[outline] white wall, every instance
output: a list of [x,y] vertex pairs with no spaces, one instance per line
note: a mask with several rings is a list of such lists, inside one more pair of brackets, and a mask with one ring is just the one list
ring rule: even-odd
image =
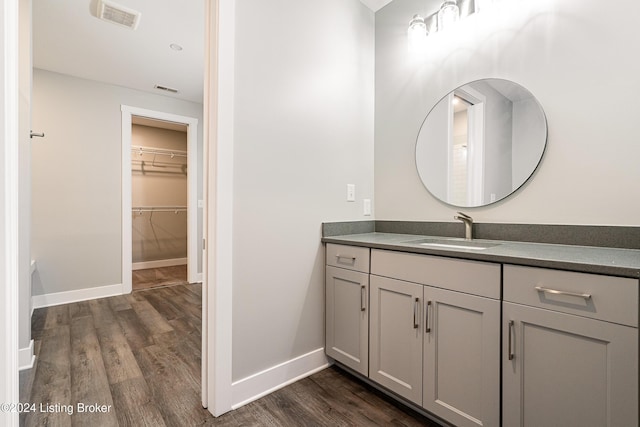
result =
[[628,95],[640,92],[640,57],[631,53],[640,50],[640,40],[637,36],[637,18],[640,14],[640,1],[624,0],[613,9],[596,0],[519,0],[503,1],[499,10],[488,10],[460,22],[456,29],[429,36],[426,54],[420,59],[409,57],[405,30],[413,13],[426,13],[429,3],[435,9],[436,0],[395,0],[376,14],[376,105],[375,180],[376,218],[383,220],[409,220],[452,221],[453,208],[433,198],[420,183],[413,161],[415,138],[426,113],[444,95],[459,85],[481,78],[492,77],[509,79],[521,84],[535,95],[546,113],[549,127],[548,147],[543,160],[534,177],[515,194],[496,204],[482,208],[466,209],[478,221],[491,222],[638,225],[640,220],[640,166],[640,146],[637,142],[637,111]]
[[[33,93],[33,128],[45,132],[46,138],[34,142],[32,149],[32,213],[33,217],[32,240],[32,254],[38,265],[38,271],[34,277],[33,294],[38,295],[117,284],[121,284],[121,104],[197,118],[202,124],[202,104],[194,103],[35,69]],[[201,153],[202,131],[200,127],[198,146]],[[198,198],[202,198],[202,186],[198,185]]]
[[[324,256],[321,243],[321,222],[364,219],[362,200],[373,196],[373,56],[374,14],[357,0],[272,0],[246,0],[237,3],[236,20],[235,104],[233,257],[233,381],[241,379],[324,346]],[[357,203],[346,203],[346,184],[356,184]]]

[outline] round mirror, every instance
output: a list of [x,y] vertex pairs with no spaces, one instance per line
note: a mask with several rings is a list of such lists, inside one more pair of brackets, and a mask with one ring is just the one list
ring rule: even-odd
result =
[[541,106],[530,92],[516,83],[501,79],[483,79],[464,85],[452,91],[438,102],[428,114],[419,131],[416,146],[416,163],[419,176],[430,193],[445,203],[460,207],[478,207],[496,202],[510,195],[525,183],[537,168],[546,146],[547,136],[547,121]]

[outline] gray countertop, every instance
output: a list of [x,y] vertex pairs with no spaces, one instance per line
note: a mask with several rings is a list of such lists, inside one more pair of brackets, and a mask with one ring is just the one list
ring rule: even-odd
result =
[[427,238],[444,239],[440,236],[430,236],[373,232],[368,233],[326,237],[322,238],[322,242],[400,251],[450,257],[520,265],[532,266],[599,274],[603,274],[634,278],[640,278],[640,250],[534,243],[526,243],[506,241],[496,241],[474,240],[478,242],[500,243],[500,245],[481,250],[422,246],[414,242]]

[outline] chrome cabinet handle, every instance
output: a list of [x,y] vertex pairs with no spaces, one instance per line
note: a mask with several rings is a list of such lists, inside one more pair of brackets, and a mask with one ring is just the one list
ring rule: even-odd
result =
[[344,258],[345,259],[351,259],[353,261],[357,260],[355,259],[357,258],[353,256],[337,254],[336,257],[338,259]]
[[510,322],[509,320],[508,337],[508,360],[513,360],[515,356],[514,353],[512,343],[513,345],[512,339],[513,331],[515,323],[512,319]]
[[539,292],[548,293],[556,295],[561,295],[572,296],[582,298],[588,300],[592,298],[592,295],[587,293],[577,293],[568,291],[558,290],[546,288],[539,286],[535,286],[537,287],[533,288]]
[[413,327],[414,329],[418,329],[419,325],[418,324],[418,316],[419,302],[419,298],[416,298],[414,304],[413,323]]
[[430,308],[432,303],[433,302],[429,301],[426,303],[425,310],[426,314],[425,319],[425,333],[430,333],[431,331],[431,329],[429,325],[429,316]]
[[366,286],[362,285],[361,288],[361,311],[365,311],[366,309]]

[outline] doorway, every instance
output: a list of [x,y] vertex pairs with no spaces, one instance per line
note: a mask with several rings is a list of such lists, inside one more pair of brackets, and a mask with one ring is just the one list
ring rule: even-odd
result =
[[[198,263],[197,216],[198,205],[197,198],[197,119],[122,105],[122,274],[123,292],[130,293],[133,289],[133,271],[148,270],[137,274],[144,286],[182,282],[180,275],[186,263],[185,281],[189,283],[200,282],[201,278],[197,271]],[[168,134],[185,132],[185,149],[181,149],[179,141],[164,141],[158,138],[164,128]],[[133,189],[134,182],[138,189],[145,184],[141,181],[150,179],[147,183],[156,188],[149,194],[143,195]],[[186,194],[171,194],[170,188],[179,188],[186,177]],[[133,135],[134,126],[138,130],[135,144]],[[156,144],[148,141],[155,136]],[[180,255],[186,253],[186,258]]]

